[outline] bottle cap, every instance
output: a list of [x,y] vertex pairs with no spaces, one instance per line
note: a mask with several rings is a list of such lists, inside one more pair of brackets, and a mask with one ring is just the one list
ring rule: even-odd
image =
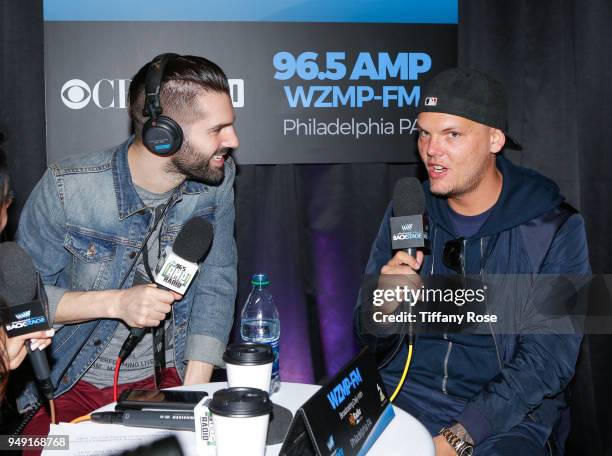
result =
[[269,278],[267,274],[263,273],[257,273],[252,276],[252,281],[250,282],[254,285],[259,286],[266,286],[270,284]]

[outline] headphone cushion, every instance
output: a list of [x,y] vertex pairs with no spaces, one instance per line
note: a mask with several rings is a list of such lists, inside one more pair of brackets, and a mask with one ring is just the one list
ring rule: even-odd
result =
[[169,117],[163,115],[154,119],[150,119],[143,125],[142,138],[143,143],[148,150],[154,154],[162,157],[172,155],[179,150],[183,142],[183,133],[181,127],[174,120]]

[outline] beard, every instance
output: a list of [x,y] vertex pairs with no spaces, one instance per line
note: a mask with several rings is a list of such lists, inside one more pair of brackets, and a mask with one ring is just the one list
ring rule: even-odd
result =
[[233,150],[225,147],[217,149],[213,154],[207,156],[193,149],[188,141],[185,140],[180,150],[173,156],[168,164],[168,172],[184,176],[187,180],[191,180],[214,186],[221,184],[224,178],[224,167],[218,168],[214,168],[210,166],[210,162],[216,154],[225,154],[226,159]]
[[486,160],[483,160],[476,168],[472,167],[468,168],[468,173],[462,175],[459,181],[450,188],[442,190],[435,190],[431,187],[431,193],[438,197],[447,198],[457,198],[470,193],[476,189],[479,186],[487,172],[487,168],[488,164]]

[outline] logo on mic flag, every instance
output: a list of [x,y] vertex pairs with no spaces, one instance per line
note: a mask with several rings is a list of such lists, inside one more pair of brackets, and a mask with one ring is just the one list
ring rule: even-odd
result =
[[31,311],[29,310],[25,310],[27,311],[21,312],[16,314],[15,317],[20,320],[23,319],[30,317],[31,313]]
[[390,221],[392,237],[392,246],[393,250],[413,248],[424,248],[427,235],[424,229],[423,216],[414,215],[414,216],[391,217]]
[[191,263],[171,252],[168,255],[165,261],[155,279],[155,282],[163,286],[180,294],[185,294],[188,287],[198,270],[198,266],[197,263]]

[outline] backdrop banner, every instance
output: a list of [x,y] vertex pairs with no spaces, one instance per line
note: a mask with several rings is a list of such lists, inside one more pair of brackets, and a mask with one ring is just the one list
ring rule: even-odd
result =
[[127,111],[127,94],[131,78],[139,68],[157,54],[171,52],[204,56],[221,66],[230,80],[233,103],[237,112],[237,128],[243,146],[236,156],[239,164],[398,162],[417,162],[415,108],[420,99],[422,86],[432,75],[457,64],[457,0],[376,2],[372,1],[257,1],[237,0],[218,3],[190,0],[168,3],[160,0],[106,1],[102,3],[71,0],[48,0],[44,2],[47,136],[47,153],[49,162],[71,155],[102,149],[120,143],[131,132]]

